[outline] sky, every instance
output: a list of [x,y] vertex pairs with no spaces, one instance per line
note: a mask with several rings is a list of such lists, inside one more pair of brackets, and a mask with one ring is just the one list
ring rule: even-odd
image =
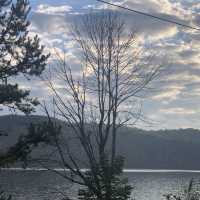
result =
[[[32,9],[30,16],[31,25],[30,30],[31,34],[38,34],[42,42],[46,47],[46,51],[52,52],[54,48],[58,51],[64,48],[66,52],[69,63],[73,65],[73,61],[77,60],[74,47],[74,44],[68,34],[69,24],[72,18],[81,14],[90,12],[91,9],[101,11],[101,9],[115,9],[126,14],[127,25],[136,30],[139,39],[142,45],[153,52],[157,55],[157,59],[165,68],[161,77],[154,84],[154,90],[142,99],[144,117],[145,116],[153,122],[151,129],[158,129],[195,128],[200,129],[200,32],[165,22],[160,21],[126,11],[111,7],[102,3],[98,3],[94,0],[30,0]],[[200,27],[200,0],[109,0],[108,2],[114,3],[161,17],[175,20],[178,22],[196,27]],[[43,82],[35,79],[31,83],[21,79],[22,87],[31,89],[33,96],[37,96],[40,99],[49,99],[49,91]],[[137,125],[143,128],[148,128],[148,125],[140,124]]]

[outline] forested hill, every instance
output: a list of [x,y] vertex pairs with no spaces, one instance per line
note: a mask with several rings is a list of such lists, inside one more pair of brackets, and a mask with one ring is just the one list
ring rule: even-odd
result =
[[[138,129],[128,128],[123,128],[120,132],[118,139],[118,152],[126,157],[126,168],[147,169],[187,169],[200,170],[200,131],[193,129],[168,130],[154,131],[146,131]],[[22,133],[26,133],[26,127],[32,122],[40,122],[45,120],[45,117],[37,116],[31,116],[28,118],[21,116],[0,116],[0,133],[6,133],[9,135],[0,137],[0,148],[1,150],[15,142],[18,136]],[[79,151],[78,149],[75,151]]]

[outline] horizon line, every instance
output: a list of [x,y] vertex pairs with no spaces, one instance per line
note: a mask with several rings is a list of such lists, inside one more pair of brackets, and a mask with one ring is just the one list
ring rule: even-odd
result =
[[[123,170],[124,173],[171,173],[200,173],[200,170],[194,170],[178,169],[134,169],[128,168]],[[0,171],[51,171],[49,170],[51,169],[41,168],[23,168],[18,167],[14,168],[0,168]],[[59,168],[53,168],[53,169],[50,170],[60,171],[70,171],[69,169]],[[89,171],[89,169],[83,169],[85,168],[79,170],[83,172]]]

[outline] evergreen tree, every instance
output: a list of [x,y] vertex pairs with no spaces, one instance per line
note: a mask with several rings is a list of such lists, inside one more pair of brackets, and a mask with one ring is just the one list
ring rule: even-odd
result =
[[[44,46],[40,45],[40,41],[37,35],[34,37],[30,37],[29,30],[30,23],[28,19],[28,15],[31,9],[28,0],[18,0],[14,1],[10,0],[0,0],[0,106],[6,106],[12,109],[17,109],[21,111],[26,114],[29,114],[34,111],[34,107],[38,104],[37,98],[30,98],[30,91],[28,90],[21,89],[16,82],[15,84],[13,78],[19,75],[23,76],[29,80],[33,76],[38,76],[42,73],[45,68],[46,62],[50,54],[44,54]],[[6,136],[7,134],[0,130],[0,136]],[[1,166],[3,156],[0,152],[0,164]]]
[[[92,187],[87,187],[80,189],[79,190],[79,199],[82,200],[125,200],[130,199],[131,192],[133,188],[132,187],[128,182],[128,179],[122,177],[124,164],[124,158],[120,156],[117,156],[112,167],[110,166],[108,158],[104,160],[104,164],[102,166],[101,164],[97,165],[95,172],[97,177],[99,177],[99,184],[100,190],[97,188],[94,190],[99,192],[93,192],[95,191],[90,188]],[[93,180],[93,177],[90,170],[86,174],[87,182],[91,185],[95,186],[95,180]]]
[[34,111],[34,106],[38,103],[36,99],[32,98],[29,98],[30,90],[25,90],[19,89],[18,83],[14,84],[13,85],[12,78],[18,75],[24,75],[28,80],[32,76],[37,76],[41,74],[45,67],[49,55],[45,55],[43,52],[45,47],[41,45],[39,39],[37,35],[32,38],[29,35],[28,26],[29,28],[30,23],[27,18],[30,11],[30,6],[28,0],[18,0],[14,3],[10,0],[0,0],[0,105],[8,106],[9,108],[18,109],[27,114]]

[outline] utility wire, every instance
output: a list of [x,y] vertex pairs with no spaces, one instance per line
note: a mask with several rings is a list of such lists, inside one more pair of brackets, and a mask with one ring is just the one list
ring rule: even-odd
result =
[[150,17],[156,19],[160,21],[163,21],[174,24],[187,28],[195,30],[200,31],[200,28],[190,26],[190,25],[183,24],[179,22],[172,20],[161,17],[160,17],[150,14],[136,10],[132,9],[122,6],[115,4],[102,0],[96,0],[96,1],[106,4],[116,7],[126,10],[139,14],[145,16]]

